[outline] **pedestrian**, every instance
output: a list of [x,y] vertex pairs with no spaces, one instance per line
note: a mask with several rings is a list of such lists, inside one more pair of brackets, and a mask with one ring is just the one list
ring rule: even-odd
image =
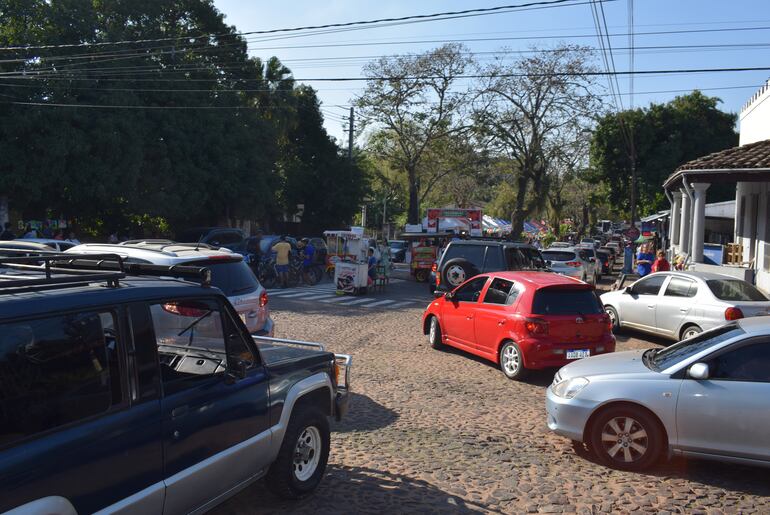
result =
[[53,237],[53,233],[49,224],[47,221],[44,221],[42,225],[41,233],[41,237],[47,239],[52,239]]
[[665,253],[662,249],[657,251],[657,259],[653,263],[651,269],[652,272],[670,271],[671,267],[670,263],[666,260]]
[[11,231],[11,223],[7,221],[4,225],[4,229],[0,235],[0,240],[12,240],[16,238],[15,234]]
[[368,269],[369,285],[373,284],[376,279],[376,275],[377,261],[376,257],[374,255],[374,248],[370,247],[368,251],[368,259],[367,263],[368,265]]
[[108,239],[108,243],[111,244],[117,244],[119,241],[119,239],[116,232],[114,231],[109,235]]
[[286,241],[286,236],[281,234],[279,241],[272,247],[272,251],[276,252],[276,268],[282,288],[286,288],[288,284],[289,261],[292,248],[291,244]]
[[76,245],[80,245],[80,241],[76,238],[75,234],[72,230],[71,232],[70,230],[68,238],[64,241],[72,243]]
[[654,255],[652,254],[648,244],[642,244],[636,258],[637,272],[640,277],[643,277],[651,273],[651,266],[654,259]]
[[24,233],[23,238],[27,239],[38,238],[38,236],[37,232],[30,224],[26,224]]
[[383,267],[384,278],[386,282],[389,282],[389,278],[391,270],[392,262],[392,257],[390,248],[388,240],[384,238],[380,252],[381,256],[380,263]]
[[305,237],[300,240],[299,247],[302,253],[303,265],[303,275],[304,279],[307,284],[312,284],[313,282],[310,277],[310,269],[313,264],[315,253],[315,248],[310,242],[309,238]]

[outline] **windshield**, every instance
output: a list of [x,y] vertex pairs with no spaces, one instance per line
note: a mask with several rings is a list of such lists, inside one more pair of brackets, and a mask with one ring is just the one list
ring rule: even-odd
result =
[[768,301],[767,297],[752,285],[744,281],[737,279],[718,279],[716,280],[707,280],[706,283],[711,291],[717,299],[728,301]]
[[703,351],[720,343],[741,335],[746,334],[735,321],[722,326],[677,343],[669,347],[655,351],[649,358],[649,363],[654,370],[664,370]]

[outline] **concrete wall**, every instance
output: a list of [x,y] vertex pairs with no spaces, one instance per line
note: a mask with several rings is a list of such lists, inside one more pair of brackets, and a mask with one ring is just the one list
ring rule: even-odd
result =
[[755,93],[743,108],[739,116],[740,131],[739,144],[742,145],[759,141],[770,139],[770,79],[766,84]]
[[735,230],[735,241],[742,244],[744,262],[752,262],[751,266],[756,272],[756,285],[766,292],[770,292],[770,183],[750,183],[740,182],[737,186],[736,198],[737,202]]

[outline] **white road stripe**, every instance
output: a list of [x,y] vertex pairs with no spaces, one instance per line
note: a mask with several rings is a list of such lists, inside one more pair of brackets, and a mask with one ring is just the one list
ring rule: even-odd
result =
[[393,303],[396,302],[393,300],[384,300],[376,302],[369,304],[362,304],[362,307],[366,307],[368,308],[377,306],[381,306]]
[[335,298],[329,299],[322,301],[327,303],[338,302],[342,303],[344,302],[348,302],[356,298],[352,296],[342,295]]
[[[345,305],[351,305],[360,304],[372,301],[374,299],[368,298],[361,298],[348,303]],[[356,297],[352,297],[350,298],[354,298]]]

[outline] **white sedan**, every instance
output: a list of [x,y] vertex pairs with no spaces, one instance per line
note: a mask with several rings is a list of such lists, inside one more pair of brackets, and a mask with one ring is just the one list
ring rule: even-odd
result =
[[745,281],[726,275],[702,272],[672,272],[655,273],[638,280],[632,285],[623,289],[603,294],[601,299],[613,324],[613,329],[630,328],[666,337],[676,341],[689,338],[703,331],[723,325],[727,321],[770,314],[770,300],[759,290]]

